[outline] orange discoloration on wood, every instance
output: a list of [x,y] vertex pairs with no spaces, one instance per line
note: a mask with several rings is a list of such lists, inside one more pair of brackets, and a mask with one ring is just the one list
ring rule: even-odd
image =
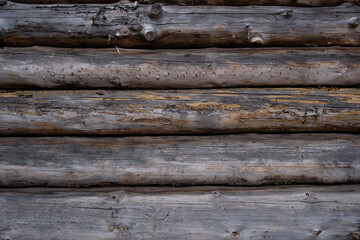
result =
[[56,129],[56,124],[54,123],[39,123],[40,127],[41,125],[42,130],[52,130]]
[[270,100],[275,102],[290,103],[307,104],[328,104],[328,102],[327,101],[313,100],[298,100],[282,99],[270,99]]
[[190,106],[192,110],[204,110],[208,109],[223,110],[229,110],[241,108],[241,106],[237,104],[222,104],[214,102],[211,102],[207,103],[186,103],[186,106]]

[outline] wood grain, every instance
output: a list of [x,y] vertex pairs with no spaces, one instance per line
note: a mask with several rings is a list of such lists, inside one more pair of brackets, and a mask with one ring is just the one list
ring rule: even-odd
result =
[[[263,5],[286,6],[298,6],[311,7],[330,6],[334,6],[339,5],[345,3],[353,3],[359,5],[360,1],[358,0],[294,0],[232,0],[139,0],[138,2],[143,4],[156,3],[160,3],[182,5],[220,5],[235,6],[258,5]],[[78,4],[90,3],[94,4],[111,3],[118,2],[115,0],[13,0],[13,2],[25,3],[30,4]],[[120,2],[126,2],[125,0]]]
[[360,46],[360,7],[346,4],[336,7],[310,8],[274,6],[228,7],[224,6],[163,6],[156,4],[150,6],[130,3],[123,4],[75,5],[34,5],[9,2],[0,8],[0,46],[26,46],[39,45],[65,47],[109,47],[156,48],[215,47],[266,46],[350,46]]
[[102,49],[71,49],[40,47],[32,47],[30,48],[8,48],[0,49],[0,88],[7,89],[36,89],[40,88],[53,89],[78,89],[101,88],[132,89],[174,89],[197,88],[279,86],[360,86],[360,48],[296,48],[228,49],[154,50],[132,50],[120,48]]
[[121,185],[168,185],[172,184],[183,185],[253,185],[276,184],[313,183],[329,184],[351,182],[360,182],[360,135],[344,134],[292,134],[288,135],[274,134],[243,134],[239,135],[211,136],[128,137],[117,138],[111,137],[102,138],[50,137],[35,138],[31,137],[19,138],[10,137],[0,138],[0,186],[4,187],[35,186],[100,186],[112,184]]
[[[140,0],[139,3],[161,3],[181,5],[214,5],[237,6],[257,5],[282,6],[315,7],[328,6],[334,6],[342,4],[347,2],[352,3],[359,5],[360,1],[358,0]],[[29,0],[32,1],[43,1],[41,0]],[[20,0],[23,1],[30,1],[28,0]],[[49,1],[55,1],[51,0]]]
[[235,89],[190,90],[122,91],[107,90],[86,91],[0,91],[0,135],[16,134],[57,135],[69,135],[73,134],[88,135],[138,135],[149,134],[153,135],[176,134],[211,134],[249,132],[337,132],[341,131],[360,132],[360,89],[347,89],[281,88],[277,89],[255,88],[249,89],[243,88]]
[[353,240],[359,238],[360,207],[359,203],[360,193],[360,185],[342,185],[338,186],[307,186],[246,188],[242,187],[226,187],[156,188],[148,187],[144,188],[76,189],[31,189],[2,189],[0,193],[0,238],[9,240],[18,239],[97,239],[191,239],[247,239],[302,240],[325,239],[329,240],[348,239]]

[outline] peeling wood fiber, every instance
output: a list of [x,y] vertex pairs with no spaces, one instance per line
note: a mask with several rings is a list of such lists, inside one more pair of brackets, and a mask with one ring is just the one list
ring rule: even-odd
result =
[[269,89],[264,88],[236,89],[193,90],[117,91],[112,90],[82,91],[0,91],[0,135],[22,134],[51,135],[93,134],[98,135],[131,135],[154,134],[158,135],[175,134],[201,134],[253,132],[302,132],[306,131],[323,132],[337,132],[341,131],[360,132],[360,89],[317,89],[307,88],[293,89],[289,88]]
[[152,50],[132,50],[120,48],[102,49],[66,49],[42,47],[32,47],[30,48],[8,48],[0,49],[0,88],[7,89],[36,89],[40,88],[53,89],[77,89],[100,88],[135,89],[174,89],[197,88],[242,87],[277,86],[360,86],[360,48],[298,48],[230,49]]
[[67,47],[114,47],[149,48],[220,47],[263,46],[334,46],[360,46],[360,7],[348,3],[335,7],[308,8],[294,7],[270,6],[229,7],[223,6],[187,6],[136,5],[132,3],[120,4],[78,5],[35,5],[9,2],[0,8],[0,46],[28,46],[37,45]]
[[239,135],[213,136],[121,137],[92,138],[62,137],[26,137],[18,138],[14,137],[0,138],[0,186],[4,187],[55,186],[96,186],[112,184],[121,185],[168,185],[172,184],[189,185],[249,185],[309,183],[327,184],[351,182],[360,182],[360,135],[350,134],[241,134]]
[[218,187],[156,188],[148,187],[144,188],[76,189],[31,189],[0,189],[0,239],[47,239],[127,239],[253,239],[302,240],[325,239],[329,240],[346,239],[355,239],[359,238],[360,206],[360,185],[342,185],[340,186],[322,186],[262,187],[253,188],[237,187]]

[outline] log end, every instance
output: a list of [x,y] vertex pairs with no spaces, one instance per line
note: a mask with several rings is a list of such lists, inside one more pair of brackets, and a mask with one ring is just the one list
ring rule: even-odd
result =
[[157,36],[156,31],[152,26],[144,26],[143,30],[143,34],[144,36],[147,41],[153,41],[155,40]]

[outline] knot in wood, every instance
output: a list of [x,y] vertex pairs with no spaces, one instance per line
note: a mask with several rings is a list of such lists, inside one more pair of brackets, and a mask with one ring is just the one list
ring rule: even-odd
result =
[[281,11],[278,15],[279,15],[286,19],[290,19],[293,15],[293,10],[285,10]]
[[150,8],[149,12],[149,16],[154,19],[156,19],[160,17],[163,11],[161,4],[157,3],[153,4]]
[[350,28],[354,28],[358,27],[360,23],[360,19],[358,17],[354,17],[350,19],[349,18],[348,24]]

